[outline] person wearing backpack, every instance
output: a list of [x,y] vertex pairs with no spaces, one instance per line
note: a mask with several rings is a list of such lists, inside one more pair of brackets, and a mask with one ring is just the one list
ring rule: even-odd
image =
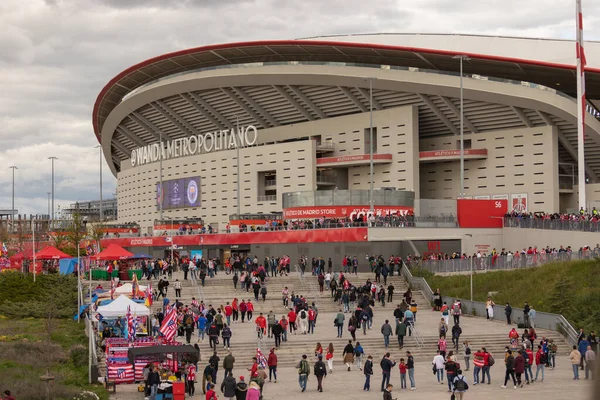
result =
[[455,396],[456,400],[462,400],[465,392],[469,389],[469,387],[466,381],[466,379],[462,374],[462,370],[458,369],[456,372],[456,375],[453,380],[453,393]]
[[305,392],[307,384],[308,376],[310,373],[310,368],[307,359],[307,355],[303,354],[301,360],[297,365],[299,377],[298,379],[300,387],[302,392]]
[[317,383],[318,385],[317,389],[319,392],[323,392],[322,383],[323,377],[327,377],[327,370],[325,365],[326,364],[322,361],[323,357],[321,354],[318,357],[318,361],[315,363],[314,368],[314,374],[317,379]]
[[538,345],[538,349],[535,355],[536,369],[536,375],[534,381],[537,381],[540,370],[541,370],[541,382],[545,381],[544,380],[544,377],[545,365],[547,361],[547,357],[546,353],[544,353],[541,345]]
[[459,370],[459,366],[458,365],[452,358],[448,357],[445,364],[444,368],[446,371],[447,380],[448,384],[448,392],[451,392],[454,380],[454,378],[458,375],[457,371]]
[[370,391],[370,379],[372,374],[373,376],[373,364],[372,357],[373,356],[369,355],[366,362],[365,363],[363,371],[365,376],[365,382],[363,387],[363,391]]
[[548,348],[549,348],[548,357],[548,362],[551,367],[552,370],[554,370],[556,366],[556,354],[558,349],[557,345],[552,338],[551,340],[550,338]]

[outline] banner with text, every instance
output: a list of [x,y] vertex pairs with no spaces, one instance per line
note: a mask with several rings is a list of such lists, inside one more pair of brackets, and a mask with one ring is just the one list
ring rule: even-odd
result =
[[[367,217],[371,214],[369,206],[310,206],[306,207],[298,207],[283,209],[283,215],[284,219],[298,219],[335,218],[353,218],[361,216]],[[389,216],[387,215],[405,216],[413,214],[413,208],[404,206],[374,206],[374,212],[375,216]]]

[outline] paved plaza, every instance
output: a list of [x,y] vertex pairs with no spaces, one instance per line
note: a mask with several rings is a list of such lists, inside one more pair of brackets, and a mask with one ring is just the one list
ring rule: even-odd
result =
[[[320,310],[314,335],[290,335],[277,352],[279,358],[278,383],[265,383],[264,399],[277,399],[280,395],[289,398],[311,398],[335,396],[351,399],[380,399],[381,371],[379,363],[385,351],[380,329],[385,319],[393,320],[392,314],[396,301],[383,307],[376,305],[373,327],[366,335],[357,332],[357,340],[361,342],[366,354],[373,355],[374,367],[370,392],[363,392],[364,375],[354,365],[349,373],[342,362],[342,351],[350,336],[345,328],[342,339],[336,338],[336,329],[333,325],[336,307],[326,291],[323,295],[307,291],[291,278],[272,278],[268,283],[271,301],[257,302],[255,316],[260,312],[268,313],[272,308],[278,318],[286,312],[279,298],[280,284],[296,284],[297,293],[316,299]],[[567,346],[561,338],[556,370],[546,369],[545,382],[525,386],[521,389],[502,389],[504,370],[502,348],[508,344],[509,326],[499,322],[488,322],[484,319],[463,316],[460,323],[464,333],[460,340],[470,340],[473,351],[484,345],[496,357],[497,363],[491,368],[492,385],[473,385],[472,367],[465,375],[470,386],[465,398],[496,400],[505,399],[564,399],[566,395],[574,399],[591,399],[591,384],[586,380],[573,381]],[[417,319],[417,327],[425,342],[421,348],[413,339],[407,337],[404,350],[399,350],[395,336],[391,338],[390,352],[396,361],[405,356],[405,351],[410,350],[415,358],[415,376],[417,391],[401,391],[398,367],[393,369],[391,382],[394,386],[394,398],[431,399],[450,399],[446,384],[439,385],[431,369],[431,362],[436,349],[437,327],[441,315],[427,307],[420,307]],[[334,371],[324,380],[324,393],[316,392],[316,377],[310,375],[307,393],[301,393],[297,380],[297,370],[293,367],[303,354],[308,354],[311,367],[315,360],[313,352],[316,342],[321,342],[324,349],[330,341],[335,346]],[[266,357],[274,344],[273,339],[264,337],[262,345],[257,341],[254,323],[232,324],[231,350],[236,358],[234,374],[237,380],[242,375],[249,379],[248,373],[256,347],[260,345]],[[233,291],[229,276],[220,276],[214,280],[207,280],[207,285],[202,292],[207,304],[217,297],[253,298],[252,292]],[[114,400],[143,399],[143,395],[137,392],[137,385],[118,385],[117,394],[110,397]],[[201,374],[211,353],[207,339],[200,343],[202,360],[199,364],[197,391],[195,398],[201,398]],[[188,284],[183,293],[184,303],[198,292],[197,288]],[[540,330],[538,334],[558,338],[556,333]],[[402,281],[395,276],[393,285],[402,286]],[[219,354],[221,361],[227,353],[220,347]],[[218,378],[218,390],[223,376],[220,368]],[[418,301],[422,304],[426,301],[417,294]],[[461,355],[458,359],[464,369],[464,361]],[[361,281],[370,275],[360,274]],[[221,305],[221,300],[212,302],[216,305]]]

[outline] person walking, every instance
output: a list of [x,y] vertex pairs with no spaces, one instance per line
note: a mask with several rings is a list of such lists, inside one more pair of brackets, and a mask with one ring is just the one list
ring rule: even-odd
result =
[[322,384],[323,378],[327,376],[327,369],[322,359],[322,355],[319,355],[317,361],[314,366],[314,374],[317,379],[317,389],[319,392],[323,392],[323,389]]
[[511,325],[512,308],[508,302],[507,302],[504,310],[507,322],[507,325]]
[[396,362],[390,359],[390,354],[388,351],[384,356],[380,363],[380,366],[382,370],[382,378],[381,391],[383,392],[385,387],[389,386],[390,379],[391,373],[392,368],[396,365]]
[[302,357],[301,361],[297,364],[296,368],[298,369],[299,379],[298,377],[300,387],[302,392],[306,391],[308,376],[310,373],[310,368],[307,360],[307,356],[305,353]]
[[466,393],[469,388],[468,383],[467,385],[466,379],[462,374],[462,370],[458,369],[456,375],[453,380],[453,394],[455,395],[455,399],[458,400],[463,400],[464,393]]
[[573,349],[570,354],[569,357],[571,361],[573,372],[573,380],[579,380],[579,367],[581,360],[581,353],[577,350],[577,345],[573,345]]
[[500,387],[505,388],[507,383],[511,377],[514,387],[515,390],[517,388],[517,384],[515,376],[515,359],[513,355],[511,350],[507,350],[507,356],[505,362],[505,368],[506,368],[504,384]]
[[382,325],[381,330],[384,340],[384,345],[387,350],[389,347],[389,338],[392,333],[393,333],[392,328],[389,323],[389,320],[386,319],[384,324]]
[[541,371],[541,382],[545,381],[544,380],[544,373],[546,361],[546,354],[544,353],[541,345],[538,345],[538,349],[535,355],[536,371],[536,375],[534,381],[538,381],[538,379],[540,371]]
[[373,376],[373,364],[372,357],[373,356],[369,355],[366,362],[365,363],[364,367],[363,372],[365,376],[365,382],[363,387],[363,391],[370,391],[370,379],[372,374]]
[[223,393],[223,397],[229,400],[232,400],[236,398],[237,383],[231,372],[228,372],[222,382],[221,387],[221,392]]
[[392,397],[393,384],[388,384],[385,389],[386,390],[382,389],[383,395],[383,400],[394,400]]
[[158,388],[158,386],[160,383],[160,375],[155,369],[153,365],[151,365],[149,371],[147,382],[150,389],[150,400],[155,400]]
[[231,350],[224,358],[222,363],[225,374],[231,373],[234,367],[235,359],[234,355],[233,357]]
[[277,369],[278,359],[275,353],[275,348],[271,348],[270,353],[268,357],[267,364],[269,368],[269,382],[271,382],[273,377],[274,379],[274,383],[277,383]]
[[444,367],[445,361],[443,356],[441,355],[439,350],[438,350],[432,361],[432,364],[435,370],[435,372],[438,383],[443,384],[444,374]]
[[522,353],[518,352],[514,360],[514,369],[516,377],[517,383],[517,387],[518,387],[522,388],[523,386],[522,376],[525,370],[525,359]]
[[589,379],[591,374],[591,379],[594,380],[595,374],[595,367],[596,355],[591,346],[588,346],[585,355],[584,354],[585,360],[585,380]]
[[344,324],[345,317],[344,314],[340,308],[339,311],[335,318],[334,323],[335,321],[335,325],[337,328],[337,337],[341,339],[342,335]]
[[460,323],[460,317],[462,313],[461,304],[459,300],[457,299],[452,306],[452,313],[454,321],[454,324],[457,325]]
[[355,347],[354,350],[354,354],[357,367],[359,371],[362,370],[362,359],[364,354],[364,350],[360,343],[361,342],[357,342]]
[[238,382],[236,386],[235,396],[236,400],[246,400],[247,395],[248,385],[246,384],[244,376],[240,376]]
[[229,350],[230,348],[230,340],[232,336],[232,332],[228,324],[224,324],[222,332],[221,330],[221,334],[223,341],[223,345],[224,349]]
[[405,323],[400,319],[396,319],[396,326],[395,333],[397,337],[399,348],[400,349],[402,349],[404,345],[404,338],[406,335],[407,327]]
[[466,371],[465,372],[470,370],[470,365],[471,349],[468,341],[465,341],[463,344],[463,350],[465,365],[466,367],[464,371]]
[[329,343],[329,344],[326,351],[326,358],[325,356],[328,365],[329,373],[332,373],[333,371],[333,362],[334,352],[334,348],[332,343]]
[[453,327],[452,328],[452,341],[455,349],[458,353],[459,347],[459,340],[461,333],[462,335],[462,330],[458,323],[455,323]]
[[457,364],[452,357],[451,358],[449,354],[449,357],[447,357],[446,362],[444,368],[446,371],[447,380],[448,384],[448,392],[451,392],[454,379],[457,375],[457,372],[459,368]]
[[174,283],[175,292],[176,294],[176,298],[180,298],[181,296],[182,285],[181,282],[176,279]]
[[351,340],[349,340],[343,351],[343,360],[346,366],[348,371],[351,371],[351,366],[354,362],[354,347]]

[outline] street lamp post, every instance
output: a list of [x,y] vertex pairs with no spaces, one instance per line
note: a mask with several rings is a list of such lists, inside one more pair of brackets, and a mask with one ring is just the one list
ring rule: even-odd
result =
[[465,197],[464,176],[464,111],[464,107],[463,84],[463,61],[468,61],[469,57],[465,55],[457,55],[453,58],[459,59],[460,69],[460,198]]
[[52,197],[51,202],[51,212],[50,216],[51,226],[53,225],[54,221],[54,202],[55,196],[54,189],[54,163],[58,158],[54,156],[52,156],[47,158],[51,160],[52,169],[52,173],[51,194]]
[[47,199],[48,199],[47,204],[48,212],[47,210],[48,214],[48,218],[50,218],[50,206],[51,196],[51,192],[47,192],[47,197],[48,195]]
[[[470,262],[470,300],[472,303],[473,299],[473,260],[471,257]],[[466,239],[465,241],[465,254],[468,254],[468,249],[466,245]],[[472,238],[473,234],[465,234],[465,238],[466,237]],[[468,257],[466,261],[469,261]]]
[[99,148],[99,173],[100,193],[99,191],[100,197],[99,212],[99,216],[101,223],[103,220],[103,192],[102,165],[102,149],[101,145],[94,146],[96,147],[94,148]]
[[16,166],[11,166],[8,168],[12,169],[12,196],[11,217],[11,232],[14,232],[14,223],[15,203],[15,170],[18,169]]
[[369,99],[370,121],[370,131],[369,136],[370,146],[369,150],[370,160],[370,196],[370,210],[371,216],[374,216],[374,201],[373,197],[374,185],[374,165],[373,160],[374,156],[373,154],[374,150],[373,139],[373,104],[372,83],[374,78],[370,76],[369,81]]

